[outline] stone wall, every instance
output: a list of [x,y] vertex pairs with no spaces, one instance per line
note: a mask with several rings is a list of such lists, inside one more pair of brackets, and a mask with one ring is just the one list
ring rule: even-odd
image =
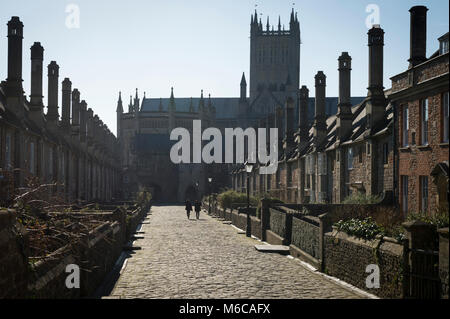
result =
[[235,210],[233,210],[231,214],[231,218],[232,224],[239,228],[243,230],[246,230],[247,221],[246,216],[245,214],[240,214]]
[[20,227],[16,222],[15,212],[12,210],[0,209],[0,299],[9,298],[23,298],[26,291],[28,276],[27,270],[28,266],[28,262],[26,256],[26,235],[24,232],[20,232]]
[[292,224],[292,228],[291,245],[310,255],[312,257],[318,260],[321,258],[319,250],[319,245],[321,233],[320,232],[320,223],[319,219],[315,217],[305,216],[297,216],[293,217]]
[[283,238],[286,238],[286,214],[283,212],[270,208],[270,230],[276,234]]
[[[379,239],[370,241],[362,240],[334,230],[335,231],[324,234],[324,269],[327,274],[338,278],[357,287],[383,298],[400,298],[403,294],[403,245],[396,243],[392,240],[388,240]],[[366,267],[372,264],[378,265],[380,272],[380,287],[371,289],[366,288],[366,279],[371,272],[366,272]]]
[[[137,226],[149,210],[149,206],[127,211],[121,207],[112,212],[97,212],[99,220],[104,220],[101,224],[87,234],[80,237],[78,241],[69,243],[54,252],[44,259],[28,258],[26,236],[17,231],[17,225],[13,211],[0,210],[0,240],[3,249],[0,258],[0,298],[27,298],[68,299],[92,296],[105,277],[113,267],[122,250],[126,240],[133,234]],[[80,289],[67,289],[65,282],[67,276],[66,267],[71,264],[80,266]],[[97,213],[91,212],[86,212],[87,215]]]

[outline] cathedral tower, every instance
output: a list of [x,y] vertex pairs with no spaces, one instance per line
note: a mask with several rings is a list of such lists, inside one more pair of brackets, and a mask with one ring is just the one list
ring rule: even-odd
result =
[[[296,96],[296,91],[299,87],[300,51],[300,29],[297,14],[292,10],[289,26],[289,30],[284,30],[284,25],[283,28],[279,17],[277,30],[270,28],[270,22],[268,17],[265,31],[263,28],[261,20],[258,21],[258,15],[256,11],[251,20],[250,73],[250,103],[260,94],[265,90],[286,96],[292,93]],[[294,92],[286,92],[291,89]]]

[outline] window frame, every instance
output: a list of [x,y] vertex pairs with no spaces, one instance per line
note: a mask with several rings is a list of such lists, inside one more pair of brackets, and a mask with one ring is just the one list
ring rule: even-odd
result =
[[424,213],[428,212],[429,198],[429,183],[428,176],[419,176],[420,194],[420,208],[422,213]]
[[383,144],[383,164],[386,165],[389,163],[389,144],[390,143],[386,142],[384,143]]
[[428,134],[429,132],[429,100],[430,99],[427,98],[420,100],[420,141],[422,146],[425,146],[429,144]]
[[349,147],[347,150],[347,169],[349,170],[353,170],[354,168],[353,162],[354,156],[353,151],[353,147]]
[[407,104],[402,107],[402,146],[404,147],[408,147],[409,145],[409,107]]
[[409,185],[409,179],[408,175],[402,175],[401,178],[401,184],[402,190],[401,188],[402,199],[402,203],[401,207],[402,211],[404,214],[404,216],[406,216],[408,212],[408,195],[409,189],[408,191]]

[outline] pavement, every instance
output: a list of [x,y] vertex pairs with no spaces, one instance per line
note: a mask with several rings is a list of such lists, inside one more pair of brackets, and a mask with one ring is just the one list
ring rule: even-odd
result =
[[242,234],[235,228],[209,216],[202,211],[199,220],[192,219],[195,214],[188,220],[183,206],[154,206],[139,230],[139,236],[133,244],[141,248],[130,254],[123,264],[120,274],[108,298],[193,299],[254,299],[305,299],[344,299],[367,298],[367,295],[358,290],[312,270],[296,259],[279,254],[258,252],[254,246],[264,244],[255,238],[249,238]]

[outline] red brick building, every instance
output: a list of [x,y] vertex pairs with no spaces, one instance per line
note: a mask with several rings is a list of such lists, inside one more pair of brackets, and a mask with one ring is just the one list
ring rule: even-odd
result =
[[430,57],[426,59],[426,13],[428,9],[422,5],[411,8],[411,55],[409,60],[410,64],[407,70],[391,78],[392,82],[392,89],[389,97],[395,109],[396,166],[395,171],[396,182],[395,193],[404,214],[422,212],[433,213],[439,210],[448,210],[449,132],[449,59],[448,47],[449,37],[448,33],[438,39],[440,45],[439,50]]

